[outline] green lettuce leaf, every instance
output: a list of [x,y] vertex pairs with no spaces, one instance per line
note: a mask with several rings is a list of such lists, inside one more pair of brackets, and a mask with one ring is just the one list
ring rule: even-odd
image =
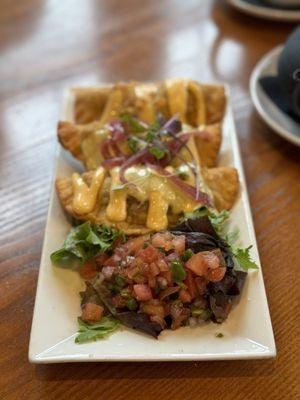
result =
[[78,320],[78,327],[79,325],[78,335],[75,339],[75,343],[83,343],[91,341],[95,341],[99,339],[103,339],[113,332],[117,330],[120,326],[120,322],[114,318],[109,316],[105,316],[101,318],[101,321],[93,324],[89,324],[85,322],[79,317]]
[[97,254],[105,252],[109,250],[117,238],[121,238],[124,242],[125,238],[125,234],[121,231],[115,230],[103,225],[93,225],[88,221],[72,229],[68,235],[62,248],[52,253],[50,257],[52,263],[58,266],[67,268],[76,269],[84,262]]

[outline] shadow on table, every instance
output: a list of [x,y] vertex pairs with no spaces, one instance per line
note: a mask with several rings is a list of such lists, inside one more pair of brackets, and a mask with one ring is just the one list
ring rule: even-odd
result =
[[300,154],[300,147],[294,145],[286,140],[280,136],[270,128],[268,126],[260,117],[254,109],[253,109],[250,115],[249,120],[249,135],[248,135],[250,143],[249,142],[250,147],[252,141],[256,148],[259,148],[259,143],[261,143],[268,146],[268,152],[271,148],[279,153],[285,158],[299,166]]
[[37,365],[35,369],[36,378],[41,381],[62,381],[72,379],[79,380],[90,380],[99,379],[103,380],[118,379],[143,379],[147,380],[156,379],[190,379],[201,378],[232,377],[266,377],[273,374],[277,360],[269,360],[226,361],[210,362],[174,362],[168,363],[164,362],[160,363],[85,363]]

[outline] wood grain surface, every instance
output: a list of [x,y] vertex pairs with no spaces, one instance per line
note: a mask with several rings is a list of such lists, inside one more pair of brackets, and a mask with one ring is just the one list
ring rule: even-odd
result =
[[[294,26],[253,19],[234,11],[222,1],[198,0],[24,0],[20,1],[0,0],[0,39],[1,53],[0,76],[0,200],[0,400],[70,399],[74,400],[93,399],[228,399],[289,400],[300,399],[300,321],[299,287],[300,265],[300,150],[272,133],[255,113],[249,97],[248,84],[251,71],[262,55],[285,40]],[[185,76],[205,81],[223,81],[231,84],[232,100],[246,175],[254,221],[278,352],[277,359],[260,361],[166,363],[30,365],[27,358],[29,338],[41,251],[53,171],[56,143],[55,133],[64,86],[87,85],[124,79],[153,80],[172,76]],[[260,321],[253,321],[258,330]]]

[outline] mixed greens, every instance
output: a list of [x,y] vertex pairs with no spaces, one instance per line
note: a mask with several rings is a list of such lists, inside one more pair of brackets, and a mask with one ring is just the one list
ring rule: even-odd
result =
[[207,321],[221,323],[227,318],[232,306],[233,299],[240,295],[249,269],[258,269],[250,254],[250,247],[243,249],[236,245],[238,235],[237,231],[226,233],[226,225],[229,216],[228,212],[217,213],[205,207],[201,207],[193,213],[186,214],[179,224],[171,230],[131,238],[127,238],[122,232],[102,225],[98,226],[87,222],[72,229],[62,248],[51,254],[51,260],[53,264],[66,268],[77,269],[86,282],[86,289],[81,295],[82,316],[78,319],[79,333],[76,339],[77,343],[101,339],[106,337],[123,325],[157,337],[163,329],[171,328],[175,329],[184,325],[196,326]]

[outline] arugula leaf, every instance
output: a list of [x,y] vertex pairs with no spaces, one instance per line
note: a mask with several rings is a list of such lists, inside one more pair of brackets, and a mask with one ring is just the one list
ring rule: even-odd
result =
[[150,148],[149,151],[154,157],[158,160],[162,159],[167,153],[167,151],[158,147],[153,146],[153,147]]
[[66,239],[62,248],[54,252],[50,256],[52,263],[61,267],[65,267],[73,269],[77,269],[80,265],[90,258],[96,255],[96,254],[105,252],[109,250],[116,239],[121,238],[124,242],[125,238],[125,234],[121,231],[115,230],[103,225],[93,225],[88,221],[72,229]]
[[135,118],[129,113],[125,113],[120,116],[121,121],[126,122],[128,125],[130,131],[134,133],[140,133],[145,132],[146,128],[144,125],[143,125]]
[[93,324],[89,324],[85,322],[79,317],[78,320],[79,329],[78,332],[79,333],[75,340],[76,343],[84,343],[90,341],[94,341],[100,339],[106,338],[110,334],[118,329],[120,325],[119,321],[112,317],[107,317],[105,316],[101,318],[101,321]]
[[249,252],[252,247],[253,246],[249,246],[249,247],[244,249],[236,247],[237,248],[232,248],[233,252],[234,255],[238,264],[244,271],[248,271],[250,269],[258,269],[258,267],[256,263],[251,258],[251,256]]

